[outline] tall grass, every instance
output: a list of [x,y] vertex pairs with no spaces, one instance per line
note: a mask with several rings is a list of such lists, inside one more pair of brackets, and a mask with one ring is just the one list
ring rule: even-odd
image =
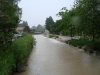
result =
[[34,44],[35,46],[35,40],[32,36],[31,34],[28,34],[24,36],[17,39],[13,41],[11,46],[4,52],[1,51],[0,54],[0,75],[10,75],[13,70],[16,70],[16,64],[21,64],[19,63],[24,64],[26,63],[24,62],[26,62],[33,47]]

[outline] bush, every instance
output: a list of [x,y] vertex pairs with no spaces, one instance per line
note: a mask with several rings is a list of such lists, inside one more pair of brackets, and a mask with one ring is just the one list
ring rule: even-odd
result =
[[33,44],[35,44],[35,42],[33,40],[32,36],[29,34],[26,35],[14,41],[11,47],[14,52],[15,57],[16,61],[16,63],[25,63],[25,61],[26,61],[31,50],[33,46]]
[[71,39],[73,40],[69,40],[65,42],[75,46],[80,46],[81,47],[87,45],[87,44],[89,41],[88,40],[80,39]]
[[55,37],[55,36],[51,34],[50,33],[49,38],[51,38]]
[[35,39],[31,36],[33,35],[28,34],[24,36],[19,38],[12,42],[12,45],[4,52],[5,51],[0,51],[0,75],[11,75],[11,72],[16,70],[16,65],[22,63],[20,64],[25,64],[28,58],[30,53],[33,46],[34,44],[35,46]]
[[85,46],[85,48],[97,51],[100,51],[100,41],[95,41],[95,42],[84,39],[78,39],[80,40],[76,39],[72,39],[72,40],[65,41],[65,42],[70,44],[74,46],[78,46],[81,47]]
[[99,41],[97,42],[90,41],[87,45],[86,47],[93,50],[98,51],[100,51],[100,42]]
[[59,36],[51,34],[50,33],[49,38],[54,38],[52,37],[59,38]]
[[15,61],[13,52],[8,52],[8,51],[5,53],[0,53],[0,75],[10,75],[11,71],[12,73],[13,68],[15,68]]
[[55,36],[55,38],[59,38],[59,36]]

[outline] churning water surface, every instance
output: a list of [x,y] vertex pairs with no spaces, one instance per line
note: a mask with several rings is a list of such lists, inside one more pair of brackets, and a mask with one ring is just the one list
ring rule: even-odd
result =
[[35,36],[37,42],[35,47],[34,47],[29,59],[28,64],[27,70],[25,72],[16,74],[14,75],[100,75],[100,58],[87,53],[77,48],[60,42],[54,39],[52,39],[45,37],[42,35],[34,35],[34,38]]

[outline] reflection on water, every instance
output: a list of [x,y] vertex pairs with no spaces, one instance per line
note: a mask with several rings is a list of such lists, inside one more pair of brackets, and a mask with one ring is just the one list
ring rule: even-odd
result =
[[28,64],[27,71],[22,73],[16,74],[14,75],[100,75],[100,59],[97,57],[84,52],[83,51],[78,49],[78,48],[70,46],[66,44],[60,42],[53,39],[47,38],[41,35],[35,35],[35,36],[37,43],[32,52],[30,56]]

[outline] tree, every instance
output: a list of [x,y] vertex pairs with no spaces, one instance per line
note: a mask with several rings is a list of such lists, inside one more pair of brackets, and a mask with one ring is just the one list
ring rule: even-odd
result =
[[100,7],[99,9],[100,3],[100,1],[98,0],[77,0],[75,5],[76,11],[77,9],[77,13],[82,19],[82,24],[78,26],[82,28],[81,29],[84,35],[89,37],[90,39],[91,37],[94,42],[95,40],[96,38],[96,40],[100,38],[100,33],[99,35],[100,29],[99,31],[100,27],[100,24],[99,26],[100,22],[100,17],[99,19],[100,13],[100,9],[99,11]]
[[39,24],[36,29],[37,32],[39,32],[43,33],[44,31],[44,30],[43,26]]
[[56,21],[56,25],[57,23],[58,25],[56,29],[59,30],[60,30],[60,32],[64,35],[69,35],[69,33],[72,38],[74,36],[74,32],[75,26],[73,24],[73,17],[75,17],[75,9],[67,10],[64,6],[59,13],[58,12],[57,16],[61,16],[61,20]]
[[29,26],[28,25],[27,21],[23,21],[23,25],[25,26]]
[[54,21],[52,17],[51,16],[48,18],[46,18],[45,25],[46,29],[51,32],[53,32],[53,29],[52,29],[55,22]]
[[36,26],[32,26],[31,30],[36,30]]
[[36,28],[36,26],[32,26],[31,31],[32,29],[33,34],[35,32],[39,32],[43,33],[45,29],[45,27],[39,24]]
[[34,33],[36,30],[36,26],[32,26],[31,31],[32,29],[32,33]]
[[3,51],[7,50],[7,48],[10,44],[11,45],[13,35],[15,31],[15,29],[17,25],[20,21],[21,16],[22,12],[21,8],[18,7],[18,1],[20,0],[0,0],[0,50],[4,50]]
[[64,34],[67,35],[69,32],[71,36],[72,38],[75,34],[82,37],[84,36],[84,38],[91,39],[94,41],[97,40],[99,40],[100,36],[100,32],[99,28],[100,30],[100,24],[99,26],[100,22],[100,17],[99,19],[100,13],[100,0],[76,0],[75,4],[74,4],[72,9],[71,10],[67,10],[64,6],[59,13],[57,15],[61,17],[61,19],[57,21],[56,20],[57,27],[55,28]]

